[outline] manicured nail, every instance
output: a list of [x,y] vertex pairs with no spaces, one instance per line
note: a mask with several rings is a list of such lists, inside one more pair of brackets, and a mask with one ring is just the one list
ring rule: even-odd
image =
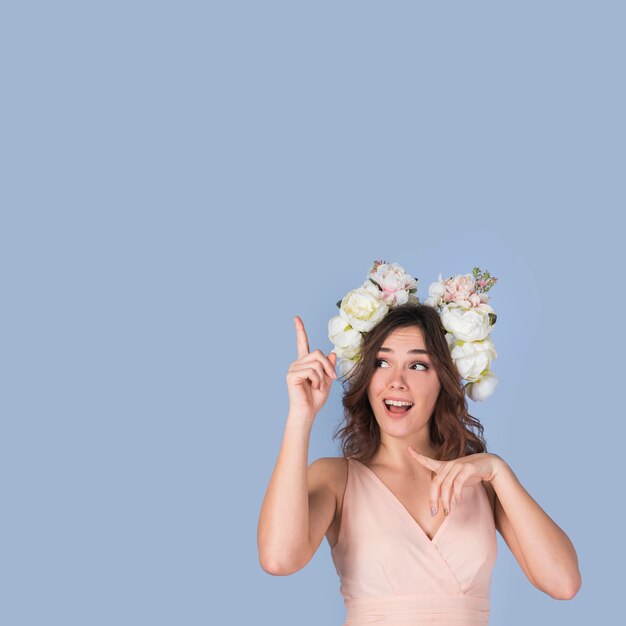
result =
[[435,516],[437,512],[437,509],[435,507],[431,507],[431,516]]

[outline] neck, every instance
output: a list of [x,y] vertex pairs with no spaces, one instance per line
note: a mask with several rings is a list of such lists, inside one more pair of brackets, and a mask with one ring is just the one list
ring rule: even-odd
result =
[[408,450],[409,445],[425,456],[435,459],[437,458],[438,450],[436,446],[429,441],[422,441],[420,442],[395,439],[391,441],[383,439],[379,448],[372,460],[373,464],[389,467],[395,471],[412,473],[417,469],[426,469],[414,458],[410,454]]

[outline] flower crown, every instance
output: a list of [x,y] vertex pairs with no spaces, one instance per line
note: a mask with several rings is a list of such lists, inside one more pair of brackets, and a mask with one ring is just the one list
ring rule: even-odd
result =
[[[491,361],[498,356],[490,336],[497,317],[490,305],[488,292],[498,279],[474,266],[472,274],[459,275],[443,280],[440,273],[438,281],[432,283],[429,288],[429,296],[424,303],[436,309],[446,331],[446,337],[453,361],[462,379],[466,381],[465,392],[473,401],[482,401],[492,395],[498,381],[497,377],[491,370]],[[416,295],[418,279],[408,275],[399,264],[376,260],[361,287],[351,291],[337,303],[339,314],[330,319],[328,325],[328,335],[335,348],[331,351],[337,353],[337,363],[342,376],[346,377],[362,356],[361,352],[364,336],[374,328],[392,308],[408,302],[421,303]]]

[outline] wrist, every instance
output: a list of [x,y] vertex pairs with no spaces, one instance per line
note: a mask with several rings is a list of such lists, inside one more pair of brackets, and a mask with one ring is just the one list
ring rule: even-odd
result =
[[287,416],[287,424],[294,428],[298,428],[311,429],[316,415],[303,414],[290,411]]

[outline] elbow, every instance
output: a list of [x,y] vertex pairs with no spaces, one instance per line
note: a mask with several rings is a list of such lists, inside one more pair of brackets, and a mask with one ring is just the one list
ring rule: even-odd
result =
[[261,567],[266,573],[277,576],[281,575],[285,575],[284,568],[282,568],[279,562],[270,554],[263,550],[259,549],[258,558],[259,556],[259,563]]
[[267,573],[274,576],[282,576],[287,574],[275,565],[268,563],[261,563],[261,568]]
[[575,579],[567,583],[562,585],[558,590],[554,591],[547,591],[548,595],[555,599],[562,600],[571,600],[576,596],[582,585],[582,579],[579,574]]
[[284,576],[289,575],[297,571],[287,567],[277,561],[267,559],[259,558],[259,562],[262,569],[267,573],[276,576]]
[[564,589],[564,593],[560,595],[559,599],[566,600],[571,600],[576,596],[582,585],[582,579],[579,573],[577,578],[573,581]]
[[259,563],[262,569],[267,573],[276,576],[287,576],[296,573],[306,565],[310,559],[305,559],[303,562],[300,558],[297,563],[294,559],[278,559],[259,553]]
[[286,576],[297,572],[304,567],[312,558],[314,551],[308,543],[279,541],[277,538],[267,538],[260,533],[257,538],[258,558],[261,568],[267,573],[276,576]]

